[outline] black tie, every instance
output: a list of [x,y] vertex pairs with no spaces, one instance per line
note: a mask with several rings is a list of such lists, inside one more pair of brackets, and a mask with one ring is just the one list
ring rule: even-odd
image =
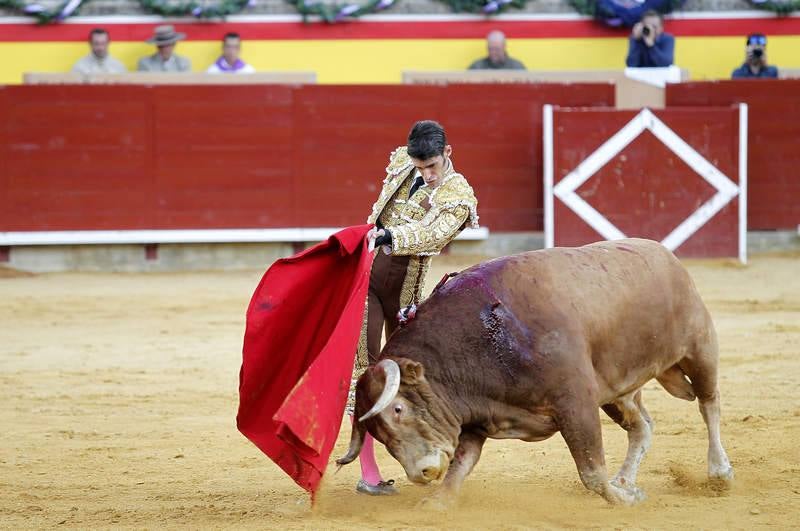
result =
[[415,180],[409,192],[409,199],[413,196],[416,190],[424,184],[424,179],[420,176],[418,176]]

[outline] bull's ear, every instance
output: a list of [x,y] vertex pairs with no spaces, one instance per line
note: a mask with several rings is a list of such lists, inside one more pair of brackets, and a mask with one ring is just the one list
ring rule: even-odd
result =
[[421,363],[406,359],[399,362],[401,370],[401,382],[408,385],[415,385],[421,382],[424,378],[424,368]]

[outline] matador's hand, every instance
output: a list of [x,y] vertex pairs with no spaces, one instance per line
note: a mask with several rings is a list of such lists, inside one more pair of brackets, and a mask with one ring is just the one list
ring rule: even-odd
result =
[[382,229],[378,229],[377,227],[373,227],[367,234],[368,242],[368,251],[371,252],[375,249],[375,243],[376,239],[380,238],[380,237],[385,235],[385,231]]

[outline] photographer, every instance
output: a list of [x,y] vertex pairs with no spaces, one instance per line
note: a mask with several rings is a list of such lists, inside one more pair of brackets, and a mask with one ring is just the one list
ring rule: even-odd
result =
[[746,60],[741,66],[733,71],[732,78],[778,78],[778,73],[777,67],[767,65],[766,44],[767,40],[765,35],[759,33],[755,33],[747,36],[746,47]]
[[673,64],[675,39],[672,35],[664,32],[663,27],[663,16],[655,10],[649,10],[643,13],[640,21],[633,26],[629,41],[629,49],[626,63],[627,67],[667,67]]

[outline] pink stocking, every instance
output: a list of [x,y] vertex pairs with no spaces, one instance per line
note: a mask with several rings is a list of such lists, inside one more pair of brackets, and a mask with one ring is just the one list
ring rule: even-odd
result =
[[374,438],[367,432],[359,458],[361,469],[362,479],[372,485],[376,485],[380,483],[382,479],[375,457],[374,448]]
[[374,438],[367,432],[359,456],[359,461],[361,468],[362,479],[370,485],[376,485],[380,483],[382,479],[375,457],[374,448]]

